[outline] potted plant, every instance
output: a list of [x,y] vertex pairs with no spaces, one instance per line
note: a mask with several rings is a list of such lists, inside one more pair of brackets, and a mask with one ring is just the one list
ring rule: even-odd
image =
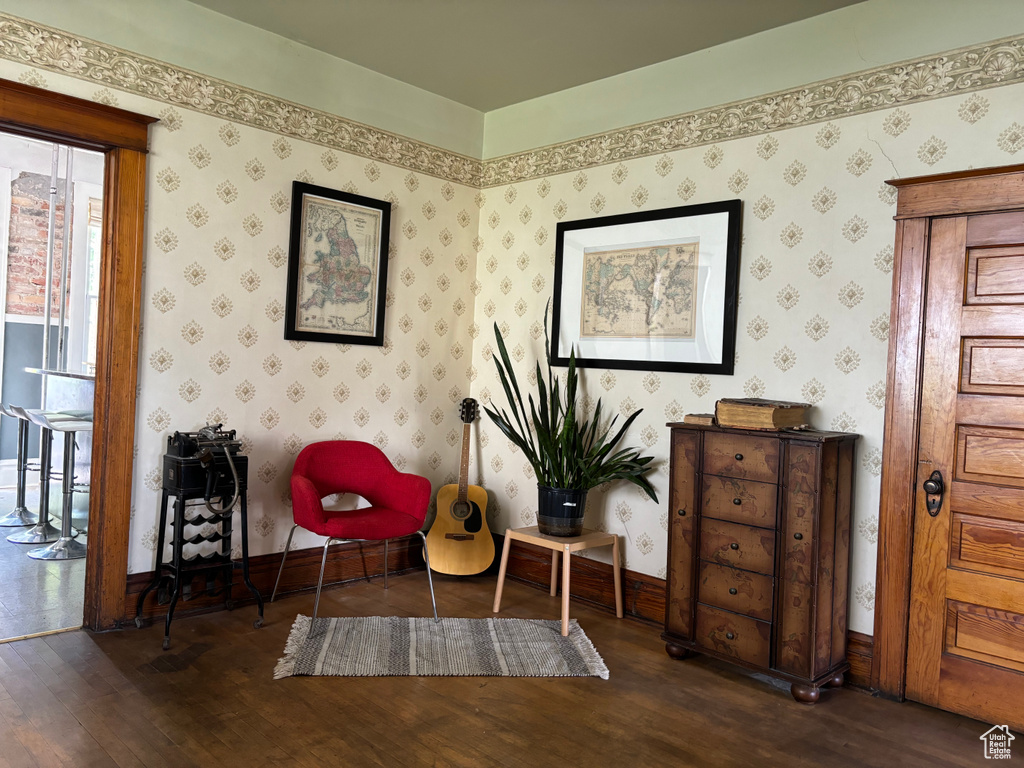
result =
[[581,534],[587,491],[599,485],[624,479],[638,486],[657,503],[657,494],[645,475],[652,470],[653,456],[641,456],[638,448],[614,449],[642,409],[631,414],[613,435],[612,430],[619,416],[613,417],[608,424],[602,424],[602,405],[599,397],[591,419],[582,418],[577,401],[579,379],[573,349],[564,382],[552,373],[546,310],[545,315],[545,348],[547,372],[543,377],[539,361],[536,366],[537,400],[529,393],[527,409],[500,330],[495,322],[494,331],[498,349],[495,364],[511,413],[484,405],[484,410],[505,436],[524,453],[534,470],[538,483],[538,524],[541,533],[558,536],[573,536]]

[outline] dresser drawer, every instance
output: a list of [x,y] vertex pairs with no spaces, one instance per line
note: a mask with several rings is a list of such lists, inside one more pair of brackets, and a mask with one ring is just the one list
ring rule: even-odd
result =
[[778,485],[754,481],[705,475],[702,484],[702,514],[708,517],[767,528],[775,528]]
[[744,661],[751,664],[767,667],[770,659],[770,634],[771,624],[698,603],[696,614],[696,642],[708,650]]
[[779,442],[778,438],[709,432],[705,434],[703,471],[708,474],[774,483],[778,478]]
[[719,607],[757,619],[768,621],[772,620],[773,594],[774,581],[771,576],[745,571],[727,566],[701,561],[699,569],[699,600],[710,605]]
[[775,531],[706,518],[701,518],[699,559],[770,575],[774,573]]

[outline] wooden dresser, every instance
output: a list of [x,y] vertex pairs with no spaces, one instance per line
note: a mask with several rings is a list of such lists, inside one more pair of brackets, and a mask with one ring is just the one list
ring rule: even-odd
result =
[[821,685],[840,686],[849,667],[846,659],[847,603],[855,434],[811,431],[752,431],[672,422],[668,580],[664,639],[669,656],[682,659],[697,651],[790,681],[793,698],[808,705],[817,701]]

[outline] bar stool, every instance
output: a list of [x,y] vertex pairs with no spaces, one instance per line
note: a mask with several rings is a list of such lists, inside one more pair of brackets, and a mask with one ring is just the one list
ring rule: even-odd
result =
[[62,511],[60,537],[48,546],[31,550],[27,553],[30,558],[41,560],[67,560],[84,558],[86,554],[86,545],[74,540],[78,533],[72,526],[73,497],[75,490],[74,478],[76,445],[75,440],[77,432],[91,432],[93,426],[91,421],[73,417],[66,413],[41,411],[43,412],[29,412],[31,420],[52,432],[61,432],[64,436],[64,448],[62,478]]
[[[18,544],[45,544],[57,541],[60,537],[60,531],[49,522],[49,487],[51,476],[52,432],[45,424],[40,424],[40,481],[38,522],[29,530],[8,536],[6,541]],[[37,424],[39,423],[32,415],[44,412],[33,409],[27,409],[17,406],[8,406],[20,417]]]
[[17,474],[16,507],[9,513],[0,519],[0,527],[23,527],[35,525],[38,521],[38,515],[28,510],[25,504],[26,496],[26,481],[28,465],[28,445],[29,441],[28,424],[28,419],[20,415],[11,407],[6,404],[0,404],[0,413],[18,420]]

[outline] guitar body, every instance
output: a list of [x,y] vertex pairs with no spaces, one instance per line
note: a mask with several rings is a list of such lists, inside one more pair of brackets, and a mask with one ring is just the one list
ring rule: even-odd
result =
[[469,575],[481,573],[489,567],[494,558],[494,544],[486,519],[487,493],[482,487],[468,484],[470,427],[477,415],[477,402],[471,398],[465,398],[460,407],[460,416],[464,425],[459,483],[445,485],[438,492],[436,500],[436,517],[427,535],[427,548],[431,570],[452,575]]
[[495,555],[493,539],[486,522],[487,493],[483,488],[473,485],[466,486],[466,504],[468,509],[459,506],[459,485],[451,484],[442,487],[437,494],[437,514],[427,536],[428,551],[432,570],[451,575],[469,575],[481,573],[491,565]]

